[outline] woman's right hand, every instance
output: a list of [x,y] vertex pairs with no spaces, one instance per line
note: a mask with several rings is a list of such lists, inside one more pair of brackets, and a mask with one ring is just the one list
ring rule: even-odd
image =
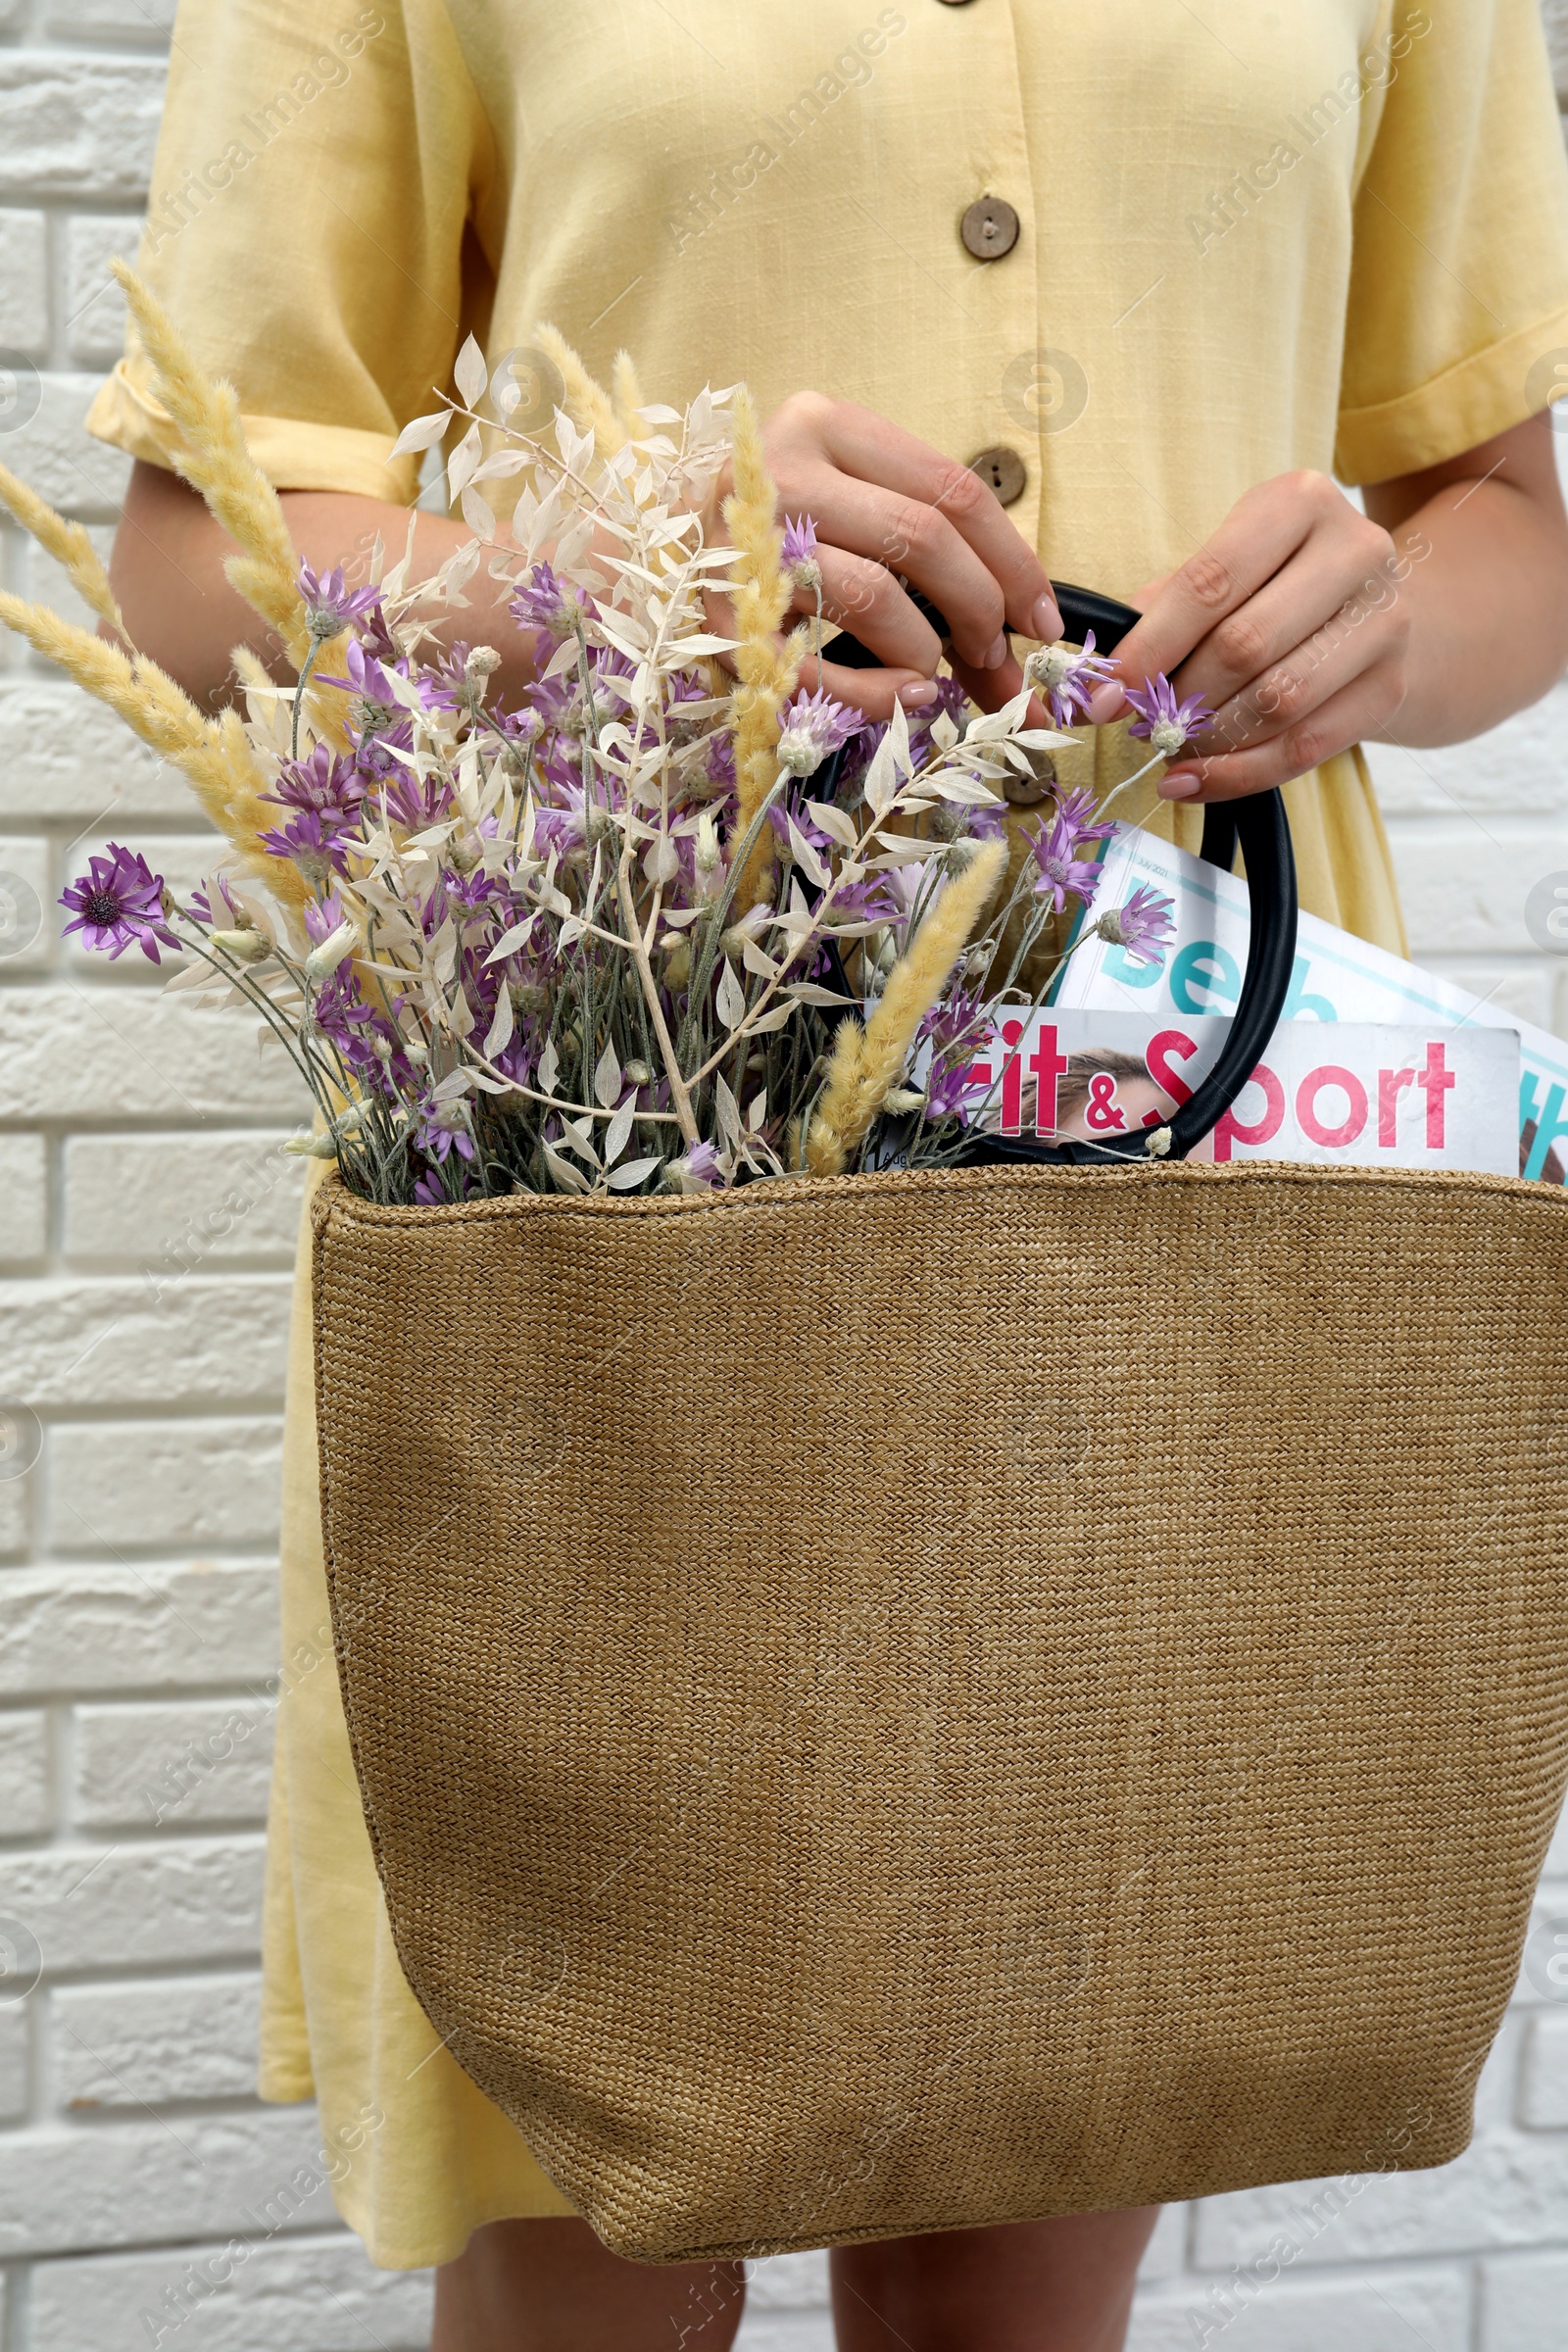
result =
[[[803,664],[802,683],[862,710],[869,719],[886,719],[896,700],[914,710],[935,700],[934,673],[943,655],[967,694],[984,709],[999,709],[1024,682],[1005,631],[1049,642],[1059,636],[1060,622],[1049,576],[989,487],[972,471],[870,410],[803,391],[788,398],[765,422],[762,438],[782,515],[808,514],[816,525],[824,621],[850,630],[884,665],[858,670],[835,664],[827,647],[819,680],[814,660]],[[905,591],[901,578],[919,590],[947,618],[952,635],[946,646]],[[796,598],[798,615],[814,615],[814,594]],[[717,485],[719,500],[733,487],[727,469]]]

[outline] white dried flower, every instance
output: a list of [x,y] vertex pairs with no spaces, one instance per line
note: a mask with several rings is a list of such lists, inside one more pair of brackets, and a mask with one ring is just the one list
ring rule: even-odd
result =
[[235,960],[244,963],[253,963],[261,960],[271,953],[270,944],[264,934],[252,928],[228,930],[214,930],[209,935],[212,945]]
[[355,949],[358,938],[356,926],[350,921],[342,922],[307,956],[303,967],[306,978],[313,983],[319,983],[329,977]]

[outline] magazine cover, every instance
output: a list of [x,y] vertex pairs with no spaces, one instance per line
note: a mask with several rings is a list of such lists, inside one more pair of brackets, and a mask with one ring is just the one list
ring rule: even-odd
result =
[[[1568,1176],[1568,1044],[1453,984],[1303,911],[1292,983],[1270,1066],[1297,1054],[1298,1046],[1279,1043],[1287,1029],[1331,1022],[1350,1027],[1385,1026],[1443,1038],[1448,1066],[1459,1069],[1460,1038],[1475,1032],[1508,1032],[1518,1039],[1516,1148],[1505,1163],[1510,1171],[1561,1185]],[[1105,904],[1143,883],[1169,897],[1174,936],[1162,963],[1144,962],[1090,933],[1075,947],[1056,989],[1054,1010],[1136,1015],[1152,1036],[1170,1021],[1187,1027],[1233,1012],[1240,991],[1250,934],[1246,882],[1137,828],[1119,827],[1105,847]],[[1260,1091],[1250,1086],[1232,1114],[1244,1129],[1263,1116]],[[1451,1163],[1487,1169],[1504,1164],[1493,1155]],[[1401,1133],[1415,1097],[1404,1089],[1398,1117]],[[1332,1058],[1349,1065],[1353,1056],[1339,1036]],[[1275,1141],[1267,1148],[1270,1157],[1295,1156]],[[1232,1145],[1240,1153],[1251,1149],[1238,1133]],[[1193,1067],[1207,1067],[1195,1053]]]
[[[1473,1025],[1336,1022],[1329,1036],[1317,1020],[1285,1021],[1241,1095],[1191,1157],[1218,1161],[1250,1158],[1516,1173],[1519,1153],[1513,1131],[1520,1071],[1520,1046],[1515,1032]],[[989,1054],[970,1065],[969,1082],[983,1101],[976,1123],[994,1132],[1097,1141],[1135,1127],[1162,1125],[1206,1076],[1221,1053],[1230,1022],[1216,1015],[1178,1018],[1166,1013],[1053,1009],[1027,1018],[1000,1020]]]

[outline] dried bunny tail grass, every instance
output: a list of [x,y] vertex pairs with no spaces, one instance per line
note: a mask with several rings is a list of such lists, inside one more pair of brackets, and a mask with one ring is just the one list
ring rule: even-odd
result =
[[609,456],[621,447],[627,437],[610,396],[590,374],[578,355],[555,326],[546,324],[538,329],[537,345],[556,367],[563,380],[564,409],[579,432],[593,432],[598,455]]
[[[794,636],[782,650],[777,642],[791,598],[781,564],[782,536],[776,522],[776,491],[765,462],[760,419],[748,390],[740,388],[734,406],[733,494],[724,501],[723,520],[738,553],[730,577],[735,614],[737,686],[731,704],[738,798],[734,836],[744,839],[776,778],[781,708],[795,684],[805,640]],[[737,889],[735,904],[743,910],[756,902],[769,849],[760,839]]]
[[965,867],[949,879],[893,970],[864,1031],[844,1042],[854,1023],[842,1023],[837,1037],[829,1076],[807,1138],[806,1164],[814,1176],[840,1173],[881,1110],[890,1090],[899,1082],[921,1021],[936,1003],[1005,867],[1008,848],[1003,840],[980,844]]
[[0,503],[66,571],[77,593],[94,612],[109,623],[127,645],[130,641],[107,575],[84,527],[64,518],[27,485],[0,465]]
[[851,1014],[841,1019],[836,1030],[826,1077],[816,1112],[811,1115],[803,1150],[798,1154],[811,1175],[832,1175],[842,1172],[847,1155],[837,1123],[854,1102],[864,1031],[859,1020]]
[[125,263],[115,258],[110,267],[124,291],[143,345],[156,373],[160,396],[181,434],[182,447],[173,460],[180,473],[200,492],[214,515],[242,552],[226,561],[225,572],[238,593],[281,635],[291,661],[300,667],[312,642],[297,582],[298,559],[275,492],[248,454],[236,396],[230,384],[206,377],[165,311]]
[[231,649],[230,661],[235,674],[243,690],[267,695],[275,691],[276,683],[253,649],[242,643]]
[[647,437],[649,428],[642,412],[643,397],[634,363],[626,351],[622,350],[616,354],[613,366],[612,388],[614,410],[624,441],[634,443]]
[[0,619],[116,713],[158,754],[179,767],[192,784],[201,807],[280,901],[293,906],[304,904],[304,879],[290,862],[273,857],[260,846],[259,833],[269,818],[259,791],[263,780],[236,713],[227,710],[220,720],[206,718],[167,674],[143,657],[133,657],[45,608],[0,592]]

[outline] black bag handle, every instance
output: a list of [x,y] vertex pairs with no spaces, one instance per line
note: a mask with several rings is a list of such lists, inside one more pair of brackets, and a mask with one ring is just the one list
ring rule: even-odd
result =
[[[1251,917],[1246,975],[1224,1048],[1212,1072],[1168,1121],[1168,1156],[1185,1157],[1208,1134],[1240,1095],[1280,1021],[1295,962],[1298,906],[1293,847],[1282,794],[1276,787],[1237,801],[1210,804],[1205,810],[1200,856],[1229,872],[1239,844],[1245,858]],[[1152,1130],[1136,1129],[1092,1142],[1076,1139],[1054,1144],[1036,1138],[972,1134],[959,1156],[964,1164],[1041,1163],[1103,1164],[1107,1157],[1147,1157]],[[1112,652],[1142,616],[1133,608],[1071,583],[1053,582],[1066,642],[1081,645],[1093,629],[1098,652]],[[879,659],[852,636],[842,635],[826,649],[833,662],[849,667],[877,667]],[[949,633],[945,618],[918,591],[908,590],[912,600],[945,639]],[[840,755],[823,770],[818,796],[830,800],[837,782]]]

